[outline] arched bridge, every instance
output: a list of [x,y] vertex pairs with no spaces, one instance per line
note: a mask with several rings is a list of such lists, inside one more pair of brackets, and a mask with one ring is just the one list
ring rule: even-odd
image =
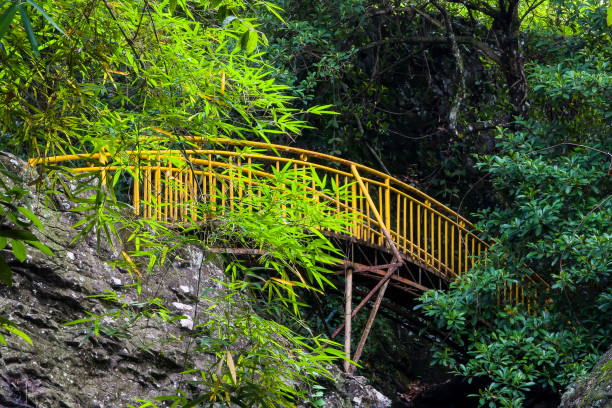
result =
[[[32,165],[48,164],[71,165],[72,171],[83,172],[100,171],[104,180],[109,179],[114,171],[120,168],[129,170],[132,176],[130,194],[134,211],[142,216],[172,222],[196,218],[195,203],[205,201],[213,208],[230,210],[240,206],[243,198],[256,193],[257,180],[275,177],[275,171],[286,169],[312,174],[321,179],[325,178],[335,193],[323,189],[309,177],[308,191],[315,200],[327,201],[329,216],[345,217],[348,227],[345,234],[335,237],[348,254],[342,272],[346,274],[345,351],[354,361],[358,360],[372,323],[388,286],[414,297],[431,288],[446,288],[450,282],[468,274],[470,269],[487,250],[489,246],[476,235],[474,226],[466,219],[436,200],[401,180],[357,163],[325,154],[282,145],[240,140],[188,137],[188,147],[161,150],[125,151],[112,155],[102,150],[94,154],[79,154],[30,159]],[[351,318],[376,294],[373,309],[355,354],[351,355]],[[519,283],[509,287],[500,288],[500,301],[512,304],[525,303],[530,306]],[[352,306],[353,277],[368,280],[370,290],[356,307]],[[339,327],[332,336],[341,332]]]

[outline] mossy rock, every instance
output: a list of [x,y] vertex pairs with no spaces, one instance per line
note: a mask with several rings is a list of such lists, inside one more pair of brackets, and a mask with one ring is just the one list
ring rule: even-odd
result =
[[612,348],[610,348],[601,358],[589,374],[581,378],[569,386],[562,398],[560,408],[612,408]]

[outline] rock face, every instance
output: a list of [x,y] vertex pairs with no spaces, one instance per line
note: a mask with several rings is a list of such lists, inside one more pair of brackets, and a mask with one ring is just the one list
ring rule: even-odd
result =
[[612,348],[610,348],[601,358],[589,374],[570,385],[562,397],[560,408],[608,408],[612,407]]
[[[89,237],[77,244],[72,243],[77,233],[71,226],[79,219],[77,214],[65,211],[68,206],[57,197],[59,211],[49,210],[34,192],[30,204],[44,226],[43,230],[35,232],[41,241],[53,250],[54,256],[49,256],[29,247],[27,260],[21,263],[14,259],[10,251],[4,249],[2,253],[13,269],[13,287],[0,286],[1,312],[29,335],[33,342],[32,346],[10,335],[8,347],[0,347],[0,407],[119,407],[134,402],[133,398],[151,398],[165,392],[171,392],[182,379],[178,373],[183,361],[185,344],[181,341],[164,344],[163,353],[155,346],[154,339],[169,340],[171,335],[179,336],[180,328],[170,324],[162,326],[144,321],[128,328],[123,336],[95,336],[82,326],[64,327],[63,323],[88,316],[84,312],[104,313],[103,299],[89,297],[112,290],[129,297],[135,295],[135,289],[123,286],[133,282],[127,271],[111,266],[111,262],[118,258],[119,250],[103,245],[98,253],[96,237]],[[220,287],[211,280],[224,278],[222,270],[210,263],[202,263],[202,253],[192,248],[185,248],[180,260],[176,259],[168,271],[147,276],[143,280],[142,298],[157,297],[164,299],[179,313],[185,315],[183,326],[190,327],[198,280],[219,291]],[[5,156],[3,162],[16,168],[26,168],[26,164]]]
[[352,407],[359,408],[386,408],[391,406],[392,401],[381,393],[368,384],[368,380],[362,376],[346,376],[338,372],[333,381],[325,382],[326,390],[321,397],[322,407],[329,407],[348,408]]
[[[29,335],[33,342],[31,346],[15,336],[7,336],[8,346],[0,346],[0,407],[45,408],[91,408],[139,406],[135,398],[149,399],[161,395],[173,393],[182,382],[191,379],[179,374],[184,365],[189,340],[180,340],[181,334],[193,328],[199,293],[223,295],[225,289],[218,281],[224,280],[223,270],[204,259],[204,254],[194,247],[183,247],[165,271],[143,276],[141,295],[131,285],[134,281],[128,271],[112,264],[121,257],[121,249],[104,243],[98,251],[95,234],[77,243],[72,243],[77,233],[72,227],[81,215],[69,211],[71,204],[57,195],[53,211],[33,189],[29,204],[45,228],[35,232],[39,239],[53,251],[54,256],[48,256],[29,246],[26,262],[18,262],[9,250],[2,250],[1,254],[9,263],[13,271],[13,287],[0,285],[0,313]],[[63,323],[86,317],[88,312],[99,314],[107,312],[108,300],[93,296],[113,291],[127,300],[161,298],[173,312],[184,315],[179,325],[159,323],[153,319],[124,325],[125,331],[97,337],[87,325],[64,326]],[[389,400],[358,378],[343,381],[340,377],[337,384],[327,387],[324,397],[327,407],[383,407],[391,405]],[[25,163],[9,155],[0,154],[0,164],[13,171],[28,171]],[[32,180],[35,174],[21,174]]]

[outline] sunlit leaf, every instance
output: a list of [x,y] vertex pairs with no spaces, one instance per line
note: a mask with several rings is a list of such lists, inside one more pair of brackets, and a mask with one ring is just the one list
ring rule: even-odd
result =
[[27,253],[26,248],[23,242],[23,241],[16,239],[11,239],[11,245],[14,256],[21,262],[25,261],[27,257]]
[[33,343],[30,337],[24,332],[20,330],[15,326],[11,324],[0,324],[1,327],[5,330],[19,337],[28,343],[28,344],[33,345]]

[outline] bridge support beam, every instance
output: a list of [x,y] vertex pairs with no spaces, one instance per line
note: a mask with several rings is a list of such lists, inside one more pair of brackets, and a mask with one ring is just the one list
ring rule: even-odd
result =
[[344,370],[348,375],[351,371],[351,365],[349,361],[351,358],[351,331],[352,309],[352,304],[353,272],[352,268],[347,268],[346,271],[345,294],[345,328],[344,335],[345,333],[344,348],[345,353]]
[[[356,363],[360,358],[362,353],[370,331],[375,318],[379,309],[389,282],[388,279],[383,285],[380,290],[370,314],[366,323],[363,333],[353,357],[353,359]],[[350,368],[350,374],[354,373],[356,366],[352,365]]]
[[[384,221],[372,199],[354,163],[350,169],[360,188],[361,192],[365,197],[368,205],[380,227],[387,242],[394,254],[392,261],[385,276],[379,283],[379,292],[376,300],[365,327],[353,360],[357,364],[366,342],[374,320],[376,316],[388,285],[390,277],[395,273],[404,262],[389,232],[387,222]],[[345,362],[345,371],[352,374],[356,367]],[[345,318],[345,334],[347,331],[347,325],[351,325],[349,320],[352,314],[348,313]],[[351,297],[352,295],[352,275],[351,277]],[[367,302],[367,298],[362,301],[362,305]],[[349,345],[349,356],[350,354],[350,343]],[[346,352],[346,342],[345,344],[345,354]],[[374,294],[374,290],[370,292]],[[350,337],[350,329],[349,331],[349,339]]]
[[[361,301],[358,306],[353,309],[351,313],[351,317],[355,317],[355,316],[367,303],[376,292],[387,282],[388,282],[392,275],[398,267],[402,265],[401,263],[392,263],[388,271],[385,275],[374,287]],[[331,339],[334,339],[341,331],[345,327],[345,323],[342,323],[331,335]],[[347,321],[345,315],[345,322]],[[346,288],[345,291],[346,294]]]

